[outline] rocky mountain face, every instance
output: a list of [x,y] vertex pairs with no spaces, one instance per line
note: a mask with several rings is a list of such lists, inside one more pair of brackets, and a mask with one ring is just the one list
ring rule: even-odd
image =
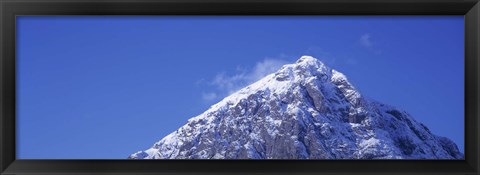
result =
[[406,112],[397,108],[368,99],[361,95],[342,73],[328,67],[320,61],[310,56],[303,56],[293,64],[284,65],[281,69],[246,87],[227,97],[203,113],[188,120],[186,124],[157,142],[149,149],[132,154],[128,159],[463,159],[463,154],[459,152],[456,144],[447,138],[435,135],[424,125],[416,121]]

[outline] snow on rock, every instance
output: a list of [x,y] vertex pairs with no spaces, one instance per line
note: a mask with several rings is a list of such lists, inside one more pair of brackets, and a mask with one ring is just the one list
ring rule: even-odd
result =
[[293,64],[287,64],[275,72],[225,98],[201,114],[188,120],[186,124],[157,142],[149,149],[137,152],[129,156],[130,159],[463,159],[463,155],[449,138],[433,135],[425,125],[416,121],[405,111],[363,97],[348,80],[345,75],[328,67],[320,61],[310,56],[303,56]]

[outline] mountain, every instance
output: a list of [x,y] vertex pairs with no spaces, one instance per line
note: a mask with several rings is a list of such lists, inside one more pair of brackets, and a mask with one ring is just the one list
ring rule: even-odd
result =
[[416,121],[406,112],[397,108],[363,97],[342,73],[328,67],[320,61],[310,56],[303,56],[293,64],[285,65],[277,71],[223,99],[203,113],[188,120],[186,124],[157,142],[149,149],[132,154],[128,159],[463,159],[464,155],[458,151],[457,145],[448,138],[435,135],[424,125]]

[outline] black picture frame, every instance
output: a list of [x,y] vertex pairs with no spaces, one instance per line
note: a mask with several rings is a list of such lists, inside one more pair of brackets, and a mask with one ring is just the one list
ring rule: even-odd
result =
[[[0,30],[0,66],[0,128],[0,174],[278,174],[282,173],[291,174],[405,174],[479,174],[480,170],[479,117],[478,113],[479,87],[478,89],[480,48],[480,5],[478,0],[202,0],[54,0],[0,0],[0,11],[1,15]],[[16,160],[15,133],[15,70],[15,18],[20,15],[464,15],[465,19],[465,160],[153,160]]]

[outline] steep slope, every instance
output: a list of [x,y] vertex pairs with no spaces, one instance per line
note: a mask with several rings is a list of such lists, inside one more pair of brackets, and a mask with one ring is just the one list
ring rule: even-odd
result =
[[416,121],[406,112],[390,106],[365,98],[351,85],[343,74],[328,67],[318,60],[309,56],[303,56],[296,63],[285,65],[275,73],[271,74],[227,97],[203,113],[191,119],[183,126],[154,144],[152,148],[132,154],[129,159],[462,159],[463,155],[452,141],[447,138],[433,135],[426,126]]

